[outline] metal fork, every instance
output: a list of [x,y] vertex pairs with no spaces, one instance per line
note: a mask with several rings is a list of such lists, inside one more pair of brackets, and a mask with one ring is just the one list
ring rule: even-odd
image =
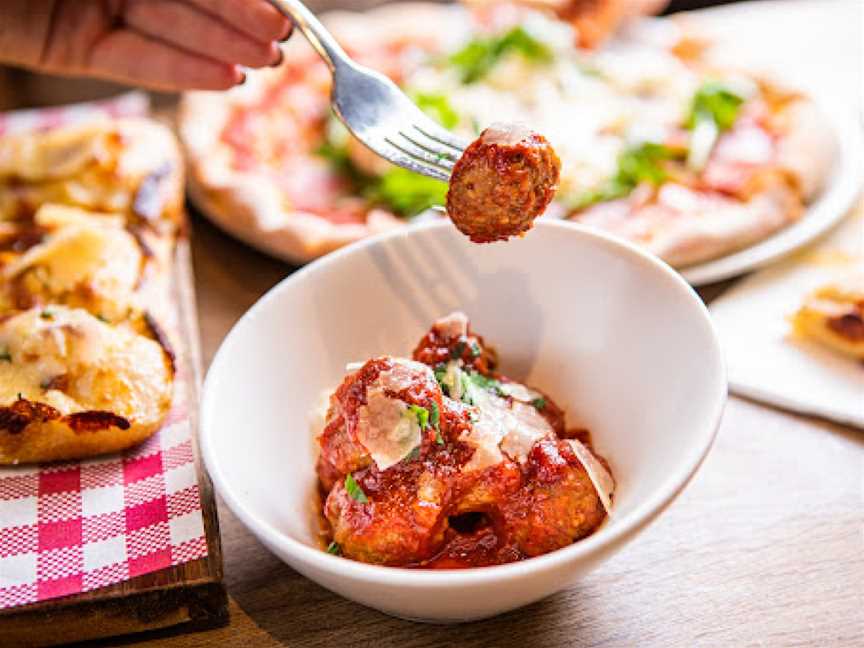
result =
[[445,181],[449,179],[454,164],[468,144],[438,124],[417,107],[389,78],[352,60],[312,12],[300,0],[269,0],[272,5],[291,19],[330,68],[333,78],[331,103],[335,113],[353,135],[370,149],[387,160],[406,169]]

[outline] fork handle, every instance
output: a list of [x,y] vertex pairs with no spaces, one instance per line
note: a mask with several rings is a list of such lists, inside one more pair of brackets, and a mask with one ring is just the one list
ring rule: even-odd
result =
[[350,58],[329,32],[308,7],[298,0],[268,0],[274,7],[293,21],[313,47],[324,60],[332,71],[336,70],[337,65],[350,62]]

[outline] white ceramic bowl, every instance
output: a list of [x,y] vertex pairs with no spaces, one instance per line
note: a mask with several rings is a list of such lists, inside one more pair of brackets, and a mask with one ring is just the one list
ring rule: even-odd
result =
[[[632,246],[565,222],[539,222],[525,238],[504,244],[472,245],[448,223],[433,223],[366,240],[325,257],[287,278],[260,300],[231,330],[210,367],[203,395],[201,423],[203,455],[217,489],[231,509],[266,546],[296,570],[335,593],[394,615],[437,622],[462,621],[490,616],[536,601],[565,587],[629,541],[674,499],[697,469],[712,444],[726,397],[726,384],[719,346],[706,310],[691,288],[670,268]],[[477,331],[499,349],[504,372],[542,388],[567,408],[569,422],[589,426],[598,450],[608,458],[617,481],[613,517],[593,535],[566,548],[519,563],[466,570],[420,571],[369,565],[326,554],[315,545],[314,514],[316,446],[308,416],[325,388],[339,384],[347,363],[380,354],[408,355],[435,318],[457,309],[465,310]]]

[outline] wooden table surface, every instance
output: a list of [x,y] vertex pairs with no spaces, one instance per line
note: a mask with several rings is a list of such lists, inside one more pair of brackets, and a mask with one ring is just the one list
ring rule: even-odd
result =
[[[304,648],[374,644],[377,648],[435,646],[657,646],[863,646],[864,636],[864,432],[784,412],[734,397],[729,400],[715,447],[694,480],[671,508],[629,546],[571,588],[532,606],[490,620],[455,626],[422,625],[394,619],[336,596],[294,572],[264,548],[223,504],[220,509],[225,575],[231,602],[231,622],[227,627],[197,634],[165,634],[116,640],[113,645],[198,647],[213,645]],[[194,256],[205,365],[233,323],[268,289],[292,270],[234,241],[199,218],[194,221]],[[787,27],[794,21],[810,35],[803,53],[849,52],[850,42],[860,49],[860,32],[839,29],[844,21],[860,19],[860,0],[830,3],[853,10],[844,17],[827,11],[827,1],[771,3]],[[835,86],[854,86],[838,74],[831,74]],[[703,290],[703,297],[710,300],[722,287]],[[829,36],[818,49],[814,43],[818,32]]]

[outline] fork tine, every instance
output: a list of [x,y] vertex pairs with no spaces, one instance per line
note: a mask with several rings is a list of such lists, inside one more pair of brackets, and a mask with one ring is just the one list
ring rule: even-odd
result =
[[419,133],[437,142],[453,149],[458,159],[465,150],[467,143],[424,115],[424,119],[416,121],[413,126]]
[[414,172],[441,180],[445,182],[449,181],[450,175],[448,171],[432,163],[422,160],[403,150],[387,138],[386,138],[376,146],[375,152],[396,165],[406,168]]
[[435,163],[451,169],[453,165],[460,156],[449,148],[443,147],[440,143],[425,136],[415,129],[411,129],[407,132],[401,129],[399,132],[400,139],[407,141],[413,149],[432,155]]
[[400,131],[396,137],[386,137],[387,141],[407,154],[420,160],[426,163],[440,167],[447,171],[452,170],[454,163],[450,153],[437,150],[430,150]]

